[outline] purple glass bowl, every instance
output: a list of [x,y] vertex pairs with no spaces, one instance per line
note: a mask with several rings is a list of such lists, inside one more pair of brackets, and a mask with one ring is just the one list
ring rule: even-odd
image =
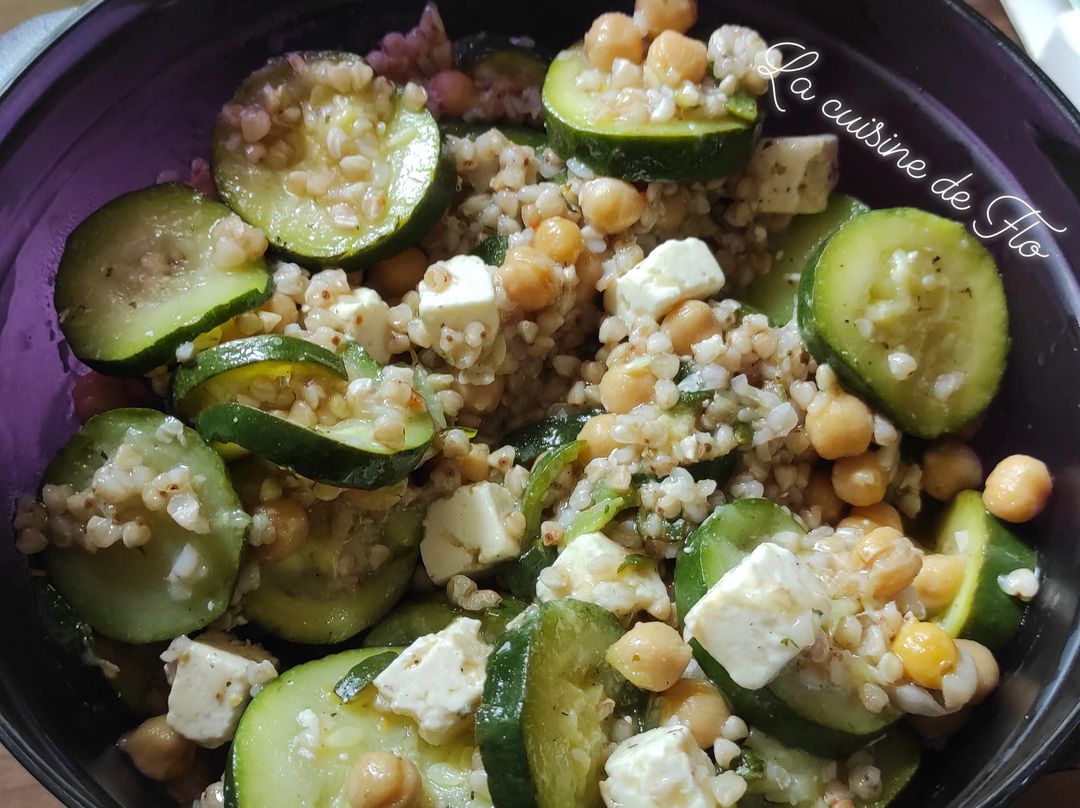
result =
[[[1038,239],[1048,257],[1024,258],[1001,237],[988,242],[1004,273],[1011,311],[1013,344],[1008,374],[977,443],[987,464],[1018,450],[1046,459],[1057,478],[1054,502],[1027,535],[1038,545],[1045,580],[1042,592],[1003,659],[1004,684],[945,750],[931,754],[906,801],[916,805],[997,806],[1007,803],[1058,757],[1080,719],[1077,606],[1080,589],[1080,544],[1074,538],[1080,501],[1080,297],[1071,266],[1080,264],[1080,118],[1031,62],[956,0],[911,0],[901,3],[848,0],[701,0],[702,29],[731,21],[756,25],[772,41],[795,40],[822,54],[811,70],[814,103],[782,95],[787,112],[773,114],[767,127],[776,132],[836,131],[818,110],[826,99],[887,122],[913,154],[928,161],[931,177],[915,181],[850,135],[842,138],[842,188],[877,206],[914,204],[948,215],[951,208],[932,193],[931,178],[971,176],[964,183],[980,216],[991,199],[1010,195],[1029,200],[1062,234],[1037,226],[1015,242]],[[60,337],[51,301],[51,282],[66,235],[89,211],[122,192],[152,183],[162,169],[182,170],[193,157],[206,156],[213,117],[242,77],[272,54],[291,48],[343,48],[365,53],[385,31],[406,29],[418,18],[422,2],[376,0],[105,0],[83,15],[49,46],[0,101],[0,388],[6,397],[0,427],[0,504],[8,515],[17,496],[34,489],[49,457],[75,429],[70,396],[73,359]],[[0,740],[69,807],[104,808],[169,805],[165,797],[134,774],[112,745],[122,725],[59,666],[33,611],[26,562],[14,552],[6,517],[0,547]],[[443,11],[452,36],[486,30],[510,34],[529,33],[548,46],[562,46],[581,33],[602,6],[597,2],[559,3],[558,13],[528,14],[501,0],[445,0]],[[991,212],[1001,222],[1009,200]]]

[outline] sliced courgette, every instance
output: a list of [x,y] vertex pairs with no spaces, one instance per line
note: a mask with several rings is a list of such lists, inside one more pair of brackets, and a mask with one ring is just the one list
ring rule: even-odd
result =
[[489,645],[497,644],[510,621],[526,608],[525,602],[512,597],[504,597],[500,605],[478,612],[470,612],[450,604],[444,594],[437,594],[398,605],[394,610],[370,630],[364,639],[364,647],[397,646],[408,646],[419,637],[437,632],[448,626],[457,617],[468,616],[481,620],[480,636]]
[[[309,533],[297,550],[281,559],[260,563],[260,585],[244,597],[242,608],[244,615],[275,635],[291,641],[309,644],[331,644],[345,640],[374,624],[390,611],[407,589],[416,567],[423,517],[420,508],[394,508],[385,514],[382,521],[362,520],[344,536],[335,535],[331,514],[318,510],[309,511]],[[392,558],[356,582],[341,573],[342,559],[364,547],[381,543],[389,549]]]
[[[378,98],[377,81],[362,82],[358,77],[371,72],[359,55],[336,52],[306,52],[277,57],[248,77],[220,117],[214,136],[213,169],[216,185],[224,200],[247,221],[263,229],[272,245],[298,260],[325,266],[358,268],[395,255],[422,238],[447,209],[455,186],[455,171],[443,154],[439,126],[426,109],[410,110],[400,91],[393,96],[388,112]],[[243,132],[241,109],[266,109],[269,97],[281,95],[280,106],[300,113],[274,112],[269,134],[257,144],[271,153],[253,160]],[[371,191],[386,203],[378,209],[353,200],[348,189],[386,172],[390,173],[385,192]],[[353,142],[374,131],[372,150],[363,155],[369,166],[342,163],[342,157],[357,157]],[[310,172],[330,180],[326,183],[316,179],[316,193],[294,193],[296,172]],[[275,148],[284,150],[276,162],[272,156]]]
[[273,284],[262,256],[225,269],[215,263],[215,225],[232,214],[228,208],[186,185],[167,183],[128,193],[104,205],[85,220],[69,235],[56,277],[54,298],[61,328],[75,356],[91,367],[106,373],[137,375],[173,360],[177,347],[246,310],[258,306],[273,293]]
[[533,609],[505,634],[502,641],[489,658],[483,699],[476,717],[476,735],[494,804],[504,808],[591,808],[602,804],[598,785],[611,736],[600,708],[605,699],[624,703],[633,688],[612,670],[604,659],[607,649],[624,633],[621,624],[611,613],[599,607],[574,600],[556,600]]
[[234,443],[308,478],[338,487],[372,489],[393,485],[406,477],[421,460],[434,435],[433,423],[425,411],[412,413],[406,424],[404,448],[388,448],[375,439],[373,433],[374,418],[354,418],[329,426],[306,427],[246,405],[233,402],[211,406],[200,414],[197,423],[199,431],[209,440]]
[[539,86],[543,83],[550,59],[544,56],[531,41],[489,33],[480,33],[457,39],[454,44],[455,61],[460,69],[481,83],[496,78],[519,80]]
[[951,605],[935,618],[951,636],[974,640],[993,650],[999,649],[1015,634],[1023,618],[1025,604],[1002,590],[998,578],[1019,569],[1036,569],[1037,554],[1017,538],[1004,523],[986,511],[981,495],[975,491],[965,491],[957,494],[943,516],[938,530],[935,552],[962,555],[967,559],[963,582]]
[[433,747],[419,737],[415,722],[374,708],[375,688],[367,688],[345,705],[334,692],[335,685],[355,666],[388,650],[371,648],[347,651],[293,668],[266,686],[246,709],[234,740],[225,779],[225,803],[228,808],[335,808],[347,805],[346,780],[351,766],[364,754],[379,751],[391,752],[415,764],[422,778],[426,804],[455,808],[483,808],[491,803],[474,795],[470,782],[474,747],[464,739]]
[[960,224],[920,210],[901,208],[867,212],[848,221],[824,244],[801,277],[797,310],[799,328],[810,351],[819,362],[828,362],[846,386],[875,403],[906,432],[927,439],[955,431],[978,416],[993,398],[1003,373],[1009,344],[1007,310],[1002,282],[991,254]]
[[193,361],[181,365],[172,378],[171,396],[175,410],[185,417],[194,417],[208,406],[233,400],[257,378],[287,378],[299,373],[332,380],[346,379],[346,366],[340,357],[309,341],[284,335],[261,335],[224,343],[200,352]]
[[787,228],[777,234],[770,235],[770,250],[772,254],[772,265],[767,273],[755,279],[739,297],[744,303],[765,314],[773,325],[778,327],[787,324],[795,314],[795,301],[801,275],[809,259],[818,249],[840,226],[853,217],[869,211],[869,207],[852,197],[837,193],[831,196],[825,210],[819,213],[795,216]]
[[[847,687],[822,683],[820,687],[810,687],[795,666],[790,666],[765,688],[750,690],[739,686],[695,639],[691,643],[698,664],[730,702],[735,712],[763,730],[792,746],[832,755],[849,753],[880,736],[900,716],[889,707],[877,714],[869,712],[859,699],[857,684],[869,680],[870,670],[855,659],[849,661],[849,679],[856,683]],[[691,535],[676,564],[675,590],[678,613],[685,616],[697,601],[727,572],[735,567],[759,544],[782,532],[804,533],[803,527],[787,510],[766,499],[742,499],[720,507]]]
[[599,174],[635,181],[702,181],[732,174],[745,164],[751,156],[760,125],[760,115],[748,120],[736,114],[712,119],[699,112],[666,122],[633,122],[604,116],[596,101],[578,85],[578,77],[588,68],[580,45],[559,54],[549,67],[542,93],[549,144],[563,158],[577,157]]
[[504,436],[501,441],[502,445],[512,446],[515,450],[515,462],[521,465],[529,466],[544,452],[557,448],[577,439],[585,423],[592,417],[602,411],[591,409],[565,409],[539,421],[521,427]]
[[[740,808],[764,808],[778,804],[793,806],[797,808],[817,808],[826,802],[826,792],[835,764],[810,752],[790,747],[756,729],[751,732],[745,747],[762,762],[765,769],[780,767],[788,776],[781,779],[761,775],[749,779],[747,796],[739,802]],[[881,787],[879,796],[867,799],[855,797],[852,803],[859,808],[884,808],[894,802],[916,773],[921,759],[920,746],[907,730],[895,729],[865,748],[881,774]],[[847,773],[842,766],[838,775],[845,782]]]
[[[83,620],[103,635],[134,644],[166,640],[201,629],[221,615],[228,606],[237,576],[248,517],[241,506],[220,457],[197,433],[185,427],[180,437],[166,442],[156,435],[167,417],[158,411],[142,409],[116,409],[94,417],[58,453],[45,472],[44,484],[72,486],[77,492],[89,486],[95,473],[122,443],[133,445],[155,475],[184,465],[190,470],[193,490],[210,525],[209,533],[196,533],[180,527],[164,510],[150,512],[139,501],[134,512],[152,531],[148,543],[130,549],[121,542],[92,553],[75,544],[64,548],[53,546],[46,551],[45,560],[50,580]],[[198,572],[172,587],[169,580],[182,553],[194,553]]]

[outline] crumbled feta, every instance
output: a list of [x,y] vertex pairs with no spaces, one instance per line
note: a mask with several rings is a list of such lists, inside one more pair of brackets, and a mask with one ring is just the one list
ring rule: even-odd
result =
[[604,292],[605,309],[631,327],[640,316],[658,321],[678,303],[691,299],[706,299],[719,291],[725,283],[725,276],[709,247],[700,239],[688,238],[681,240],[669,240],[654,248],[647,257],[611,283]]
[[276,661],[259,646],[239,641],[223,633],[208,633],[195,640],[182,636],[175,639],[161,657],[165,664],[166,676],[171,686],[168,701],[167,722],[176,732],[206,748],[217,748],[233,738],[242,713],[249,701],[267,683],[277,676]]
[[373,681],[379,695],[377,703],[380,707],[411,718],[417,722],[420,736],[429,743],[437,745],[448,741],[467,726],[479,704],[484,688],[486,659],[492,649],[479,638],[480,621],[469,618],[458,618],[443,630],[418,638]]
[[[460,255],[434,265],[419,285],[419,317],[429,332],[436,340],[443,326],[462,332],[473,322],[481,322],[493,336],[500,322],[492,273],[481,258],[468,255]],[[446,275],[433,274],[444,282],[435,287],[432,283],[433,270],[442,270]]]
[[424,566],[433,583],[444,584],[455,575],[481,572],[502,561],[518,557],[521,552],[521,535],[515,535],[507,526],[508,516],[517,510],[517,504],[506,488],[496,483],[483,482],[458,488],[451,496],[436,501],[428,508],[420,550]]
[[362,287],[351,290],[348,294],[340,295],[330,308],[333,313],[342,319],[344,333],[364,348],[376,362],[385,363],[389,361],[390,355],[387,345],[387,336],[389,332],[389,307],[373,289]]
[[561,553],[553,564],[542,572],[537,584],[536,597],[541,601],[570,597],[600,606],[619,616],[627,616],[643,610],[662,620],[667,619],[672,609],[667,590],[654,563],[640,564],[626,563],[631,551],[599,532],[580,535],[573,539]]
[[[718,805],[733,805],[745,790],[745,781],[729,772],[717,776],[713,765],[706,753],[697,746],[690,731],[681,725],[654,729],[632,737],[617,745],[605,765],[606,779],[600,783],[601,795],[607,808],[714,808]],[[744,784],[741,790],[732,780],[732,776]]]
[[1009,573],[998,577],[998,584],[1002,591],[1008,595],[1019,598],[1026,602],[1032,600],[1038,593],[1040,585],[1036,572],[1026,568],[1020,568]]
[[745,180],[736,185],[736,198],[749,202],[759,213],[799,214],[820,212],[826,208],[829,196],[838,181],[838,141],[835,135],[764,138],[759,142],[744,172]]
[[685,638],[696,639],[711,656],[722,665],[737,684],[747,689],[759,689],[772,681],[801,651],[814,643],[817,631],[829,614],[830,602],[820,582],[789,550],[767,541],[761,544],[735,567],[727,572],[685,616]]

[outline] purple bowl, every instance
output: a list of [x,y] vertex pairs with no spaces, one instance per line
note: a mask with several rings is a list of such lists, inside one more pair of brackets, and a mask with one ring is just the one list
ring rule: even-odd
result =
[[[877,206],[916,205],[979,223],[988,236],[1019,215],[1021,202],[998,197],[1025,199],[1049,221],[1007,242],[1035,218],[1031,213],[1013,232],[986,240],[1003,270],[1012,316],[1013,349],[1004,385],[981,430],[978,446],[987,464],[1018,450],[1046,459],[1058,481],[1052,505],[1027,534],[1040,548],[1044,588],[1003,659],[1004,684],[945,750],[930,755],[906,801],[916,805],[999,806],[1011,800],[1056,758],[1080,721],[1077,606],[1080,589],[1080,544],[1073,538],[1080,502],[1080,296],[1071,266],[1080,266],[1080,117],[1032,64],[974,13],[955,0],[910,0],[904,4],[855,0],[702,0],[702,29],[731,21],[757,26],[773,41],[796,40],[821,54],[809,71],[783,75],[784,88],[801,75],[811,78],[813,102],[782,92],[783,113],[773,112],[767,126],[774,132],[838,131],[820,111],[826,100],[888,123],[916,159],[925,160],[927,177],[915,180],[850,134],[842,138],[842,188]],[[6,396],[0,423],[0,503],[9,515],[18,496],[34,489],[49,457],[75,429],[70,394],[74,361],[59,334],[51,301],[51,281],[67,234],[89,211],[125,191],[152,183],[162,169],[182,170],[193,157],[206,157],[213,117],[241,78],[272,54],[291,48],[347,48],[364,54],[385,31],[407,28],[418,18],[422,3],[363,0],[164,0],[102,0],[54,40],[0,100],[0,388]],[[35,614],[25,560],[15,554],[6,517],[0,551],[0,739],[65,805],[94,808],[170,805],[166,798],[135,774],[112,745],[124,723],[60,666]],[[452,36],[486,30],[510,34],[529,33],[548,46],[562,46],[580,34],[602,3],[561,3],[558,12],[533,16],[499,0],[445,0],[443,11]],[[959,214],[933,191],[932,179],[964,177],[973,208]]]

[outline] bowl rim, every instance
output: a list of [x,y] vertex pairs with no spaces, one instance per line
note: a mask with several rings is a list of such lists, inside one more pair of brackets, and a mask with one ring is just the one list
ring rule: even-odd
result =
[[[57,64],[57,74],[44,80],[36,91],[32,89],[25,105],[8,123],[7,131],[3,129],[5,107],[44,64],[75,32],[111,6],[128,5],[129,13],[113,23],[108,30],[110,34],[133,23],[156,6],[155,0],[85,0],[24,58],[0,89],[0,160],[6,142],[54,84],[70,76],[72,70],[85,54],[73,54],[75,62]],[[1054,102],[1060,115],[1080,134],[1080,111],[1046,73],[1022,48],[964,0],[938,0],[948,13],[955,14],[998,48],[1017,70]],[[18,731],[6,714],[0,711],[0,743],[25,770],[67,808],[100,808],[99,804],[91,802],[81,786],[77,787],[43,757],[25,734]],[[1080,703],[1077,703],[1057,728],[1028,759],[1020,772],[988,797],[996,804],[1008,803],[1020,796],[1037,778],[1050,772],[1052,764],[1080,738]],[[1070,672],[1063,667],[1048,684],[1060,685]],[[1080,646],[1080,639],[1074,634],[1068,646]],[[1065,760],[1062,768],[1074,768],[1076,763]],[[101,41],[99,36],[88,48],[97,48]],[[111,795],[105,795],[117,806]]]

